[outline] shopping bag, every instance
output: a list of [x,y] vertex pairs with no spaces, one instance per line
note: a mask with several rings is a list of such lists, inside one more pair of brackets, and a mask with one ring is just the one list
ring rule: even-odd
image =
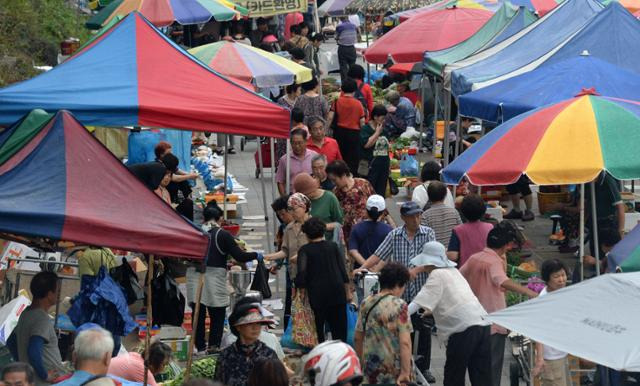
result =
[[400,168],[402,176],[418,176],[418,163],[413,155],[404,155],[400,162]]
[[307,350],[306,348],[301,346],[297,344],[293,341],[293,326],[292,324],[293,318],[289,318],[288,323],[284,332],[280,340],[281,347],[296,350]]
[[348,326],[347,335],[347,343],[355,348],[354,343],[354,338],[358,317],[358,313],[354,304],[349,303],[346,305],[347,319],[347,328]]
[[292,300],[292,313],[291,317],[292,323],[292,339],[294,343],[304,347],[315,347],[318,343],[315,322],[315,317],[309,303],[308,297],[304,291],[297,290]]
[[269,277],[269,271],[266,267],[263,260],[259,260],[257,265],[252,283],[250,289],[254,291],[259,291],[262,295],[263,299],[267,299],[271,298],[272,294],[269,285],[268,281]]

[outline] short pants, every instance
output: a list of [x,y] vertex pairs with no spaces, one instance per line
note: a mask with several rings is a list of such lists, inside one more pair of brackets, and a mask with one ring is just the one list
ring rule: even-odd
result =
[[513,184],[507,185],[506,188],[510,195],[514,195],[520,193],[524,197],[532,194],[529,184],[530,184],[529,178],[523,175]]

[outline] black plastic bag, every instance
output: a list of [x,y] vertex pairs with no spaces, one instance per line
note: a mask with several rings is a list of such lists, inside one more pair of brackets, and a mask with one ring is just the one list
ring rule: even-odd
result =
[[164,272],[152,281],[152,287],[153,325],[166,325],[181,326],[184,319],[184,312],[186,300],[174,279]]
[[262,295],[263,299],[267,299],[271,298],[272,294],[269,285],[268,281],[269,277],[269,271],[262,260],[260,260],[257,265],[254,277],[250,289],[255,291],[259,291]]
[[399,189],[397,185],[393,179],[392,178],[388,178],[389,190],[391,195],[394,196],[398,194],[399,193]]
[[121,286],[127,300],[127,304],[130,305],[144,298],[144,290],[138,281],[138,277],[124,257],[121,265],[110,269],[109,273],[113,280]]

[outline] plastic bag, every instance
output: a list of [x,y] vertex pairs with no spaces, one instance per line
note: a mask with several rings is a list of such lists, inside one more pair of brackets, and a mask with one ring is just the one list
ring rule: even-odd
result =
[[266,267],[263,260],[259,260],[256,268],[254,277],[250,289],[255,291],[259,291],[262,295],[263,299],[267,299],[271,298],[272,294],[269,285],[268,281],[269,277],[269,271]]
[[184,310],[186,301],[175,280],[164,272],[152,281],[152,288],[153,294],[152,298],[153,306],[153,323],[159,325],[166,325],[181,326],[184,320]]
[[347,319],[347,343],[355,348],[354,343],[354,338],[358,317],[358,313],[356,309],[355,305],[349,303],[346,305]]
[[124,257],[121,265],[113,268],[108,272],[113,279],[113,280],[121,286],[126,297],[128,306],[144,298],[144,290],[138,281],[137,275]]
[[296,350],[306,350],[306,348],[295,343],[293,339],[293,326],[292,324],[293,318],[289,318],[288,323],[284,332],[280,340],[281,347]]
[[418,176],[418,163],[413,155],[404,155],[400,163],[401,176]]
[[304,291],[298,290],[293,297],[292,302],[292,313],[291,317],[292,323],[292,338],[293,342],[301,346],[310,348],[314,347],[318,344],[314,313],[310,306],[308,297]]

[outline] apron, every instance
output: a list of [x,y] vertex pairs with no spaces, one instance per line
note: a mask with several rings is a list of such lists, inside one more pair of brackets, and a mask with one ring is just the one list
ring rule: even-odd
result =
[[[211,267],[207,266],[206,269],[203,289],[200,303],[208,307],[226,307],[230,305],[230,297],[227,285],[227,269],[220,267]],[[195,303],[196,296],[200,273],[196,271],[196,267],[188,267],[186,274],[186,279],[187,299],[188,303]],[[215,246],[222,255],[225,255],[219,247],[217,243],[217,231],[214,237]]]

